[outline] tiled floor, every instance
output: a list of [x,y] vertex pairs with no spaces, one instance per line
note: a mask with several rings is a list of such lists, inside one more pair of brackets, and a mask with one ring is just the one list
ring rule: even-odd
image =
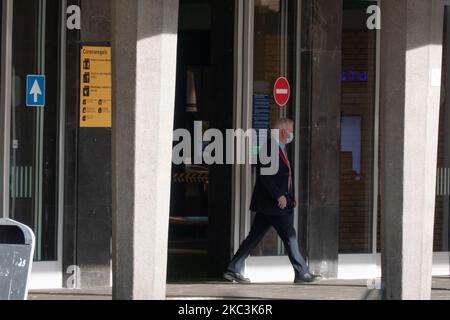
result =
[[[167,288],[167,298],[171,300],[196,299],[228,299],[232,300],[245,299],[255,300],[260,299],[305,300],[373,300],[379,299],[379,291],[367,289],[366,281],[325,280],[311,285],[271,284],[240,285],[221,282],[215,282],[188,284],[169,284]],[[29,300],[112,300],[111,288],[105,288],[103,289],[81,290],[65,290],[31,291],[29,295]],[[435,278],[433,281],[432,299],[439,300],[450,300],[450,278]]]

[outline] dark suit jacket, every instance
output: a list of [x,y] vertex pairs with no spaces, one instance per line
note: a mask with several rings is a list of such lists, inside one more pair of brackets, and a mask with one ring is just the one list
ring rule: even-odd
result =
[[[257,169],[257,175],[255,187],[252,198],[250,210],[254,212],[269,215],[283,215],[293,213],[293,208],[289,207],[285,209],[280,209],[278,206],[278,199],[283,195],[291,199],[295,199],[294,194],[295,196],[294,182],[291,192],[289,192],[289,186],[290,172],[289,168],[282,159],[279,151],[282,149],[278,147],[279,168],[278,172],[273,176],[261,175],[261,169],[265,167],[270,167],[270,165],[262,165],[258,162]],[[278,143],[275,141],[270,141],[262,148],[267,148],[269,156],[271,152],[271,143]],[[293,168],[291,162],[292,174],[293,176]]]

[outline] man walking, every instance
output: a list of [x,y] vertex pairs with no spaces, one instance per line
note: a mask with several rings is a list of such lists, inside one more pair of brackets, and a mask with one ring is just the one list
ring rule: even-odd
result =
[[299,249],[296,232],[294,228],[294,209],[297,205],[295,198],[293,171],[286,150],[286,145],[290,144],[294,139],[294,122],[289,119],[280,119],[273,128],[279,131],[279,137],[273,135],[266,147],[268,151],[272,150],[271,144],[276,142],[279,146],[279,171],[274,175],[265,175],[261,174],[262,165],[258,165],[258,169],[256,182],[250,210],[257,213],[249,234],[230,263],[223,277],[230,281],[242,283],[250,283],[250,280],[243,277],[241,271],[245,261],[261,241],[270,228],[274,227],[283,242],[295,272],[295,283],[312,282],[316,281],[320,276],[311,274],[305,260],[302,256]]

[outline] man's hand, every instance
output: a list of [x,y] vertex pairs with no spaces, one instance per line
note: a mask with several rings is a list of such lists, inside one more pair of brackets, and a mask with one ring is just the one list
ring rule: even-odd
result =
[[278,199],[278,206],[279,208],[284,210],[287,206],[287,198],[284,196],[283,196]]

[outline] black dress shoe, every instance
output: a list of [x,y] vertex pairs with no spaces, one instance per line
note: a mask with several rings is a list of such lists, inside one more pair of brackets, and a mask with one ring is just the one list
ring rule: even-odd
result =
[[322,278],[320,275],[315,275],[311,273],[307,273],[303,275],[296,277],[294,282],[295,284],[308,283],[316,282]]
[[251,283],[250,279],[244,277],[242,274],[233,272],[232,271],[228,271],[224,273],[223,277],[227,280],[234,282],[245,284],[247,284]]

